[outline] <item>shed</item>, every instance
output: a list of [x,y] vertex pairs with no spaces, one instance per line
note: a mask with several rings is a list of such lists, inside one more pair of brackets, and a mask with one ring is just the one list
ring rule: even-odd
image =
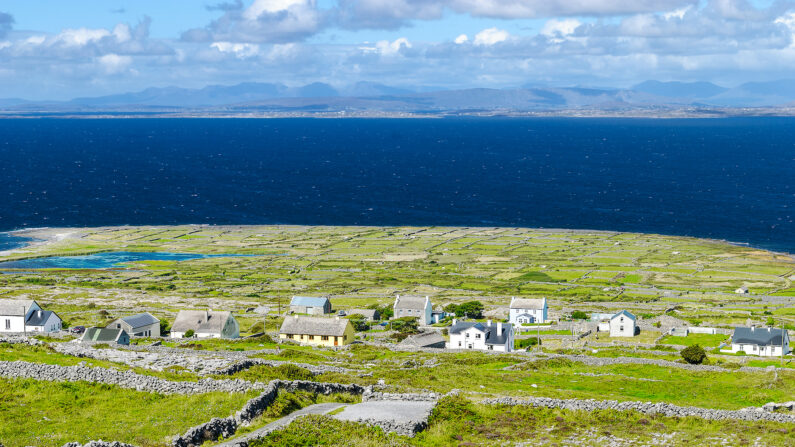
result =
[[403,340],[399,345],[423,348],[437,348],[441,349],[445,348],[446,340],[439,332],[435,331],[422,332],[422,333],[410,336]]
[[91,328],[87,328],[79,340],[83,343],[114,343],[122,345],[129,345],[130,341],[130,337],[123,329],[111,328],[89,327]]
[[315,297],[293,296],[290,303],[290,311],[294,313],[314,315],[330,314],[332,310],[331,301],[325,297]]
[[160,337],[160,320],[147,312],[137,314],[120,318],[112,322],[105,327],[110,328],[123,329],[133,337]]

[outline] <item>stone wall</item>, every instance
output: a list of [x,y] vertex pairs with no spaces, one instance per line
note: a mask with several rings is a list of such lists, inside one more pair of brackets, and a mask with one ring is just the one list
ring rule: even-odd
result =
[[235,434],[239,426],[244,426],[263,413],[277,398],[279,390],[285,390],[290,392],[303,391],[327,395],[335,393],[362,394],[369,389],[353,384],[324,383],[307,381],[291,381],[273,380],[267,384],[260,395],[248,401],[244,407],[233,415],[225,418],[216,418],[187,430],[183,435],[174,437],[172,441],[172,447],[196,447],[206,441],[229,437]]
[[494,405],[518,405],[584,411],[610,410],[625,411],[635,411],[646,414],[658,414],[669,417],[695,417],[712,420],[731,420],[758,421],[762,420],[785,423],[795,423],[795,415],[771,412],[758,408],[754,408],[739,410],[720,410],[695,407],[683,407],[666,403],[656,403],[631,401],[621,402],[613,400],[573,399],[559,399],[539,397],[519,400],[514,398],[496,398],[484,400],[481,404]]
[[389,393],[373,391],[372,389],[367,389],[362,395],[362,402],[373,401],[438,401],[440,397],[437,393],[430,392],[426,393]]
[[0,361],[0,377],[13,378],[30,378],[38,380],[77,382],[82,381],[110,384],[139,391],[167,394],[198,394],[212,392],[221,392],[240,393],[252,390],[262,389],[266,386],[261,383],[254,383],[238,379],[230,380],[219,380],[208,378],[194,382],[188,381],[171,381],[128,371],[78,365],[70,366],[64,366],[16,361],[12,362]]
[[62,447],[133,447],[132,445],[118,442],[114,441],[115,442],[108,442],[99,440],[97,441],[91,441],[87,443],[82,445],[76,442],[67,443]]

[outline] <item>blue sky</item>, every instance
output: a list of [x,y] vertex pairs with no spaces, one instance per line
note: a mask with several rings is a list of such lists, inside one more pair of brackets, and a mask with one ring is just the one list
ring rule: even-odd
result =
[[788,0],[212,0],[206,2],[191,0],[1,0],[0,5],[0,98],[58,99],[109,94],[172,85],[190,87],[251,81],[297,85],[322,81],[340,87],[363,80],[404,87],[436,86],[442,88],[486,87],[505,88],[528,84],[626,87],[647,79],[692,81],[705,79],[728,87],[749,81],[790,78],[795,71],[795,2]]

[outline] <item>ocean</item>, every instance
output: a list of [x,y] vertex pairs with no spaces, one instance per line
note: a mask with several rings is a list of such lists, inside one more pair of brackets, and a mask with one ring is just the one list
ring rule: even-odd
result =
[[0,231],[27,227],[174,224],[440,225],[534,227],[615,230],[717,238],[795,254],[795,118],[679,119],[470,118],[434,119],[0,119]]

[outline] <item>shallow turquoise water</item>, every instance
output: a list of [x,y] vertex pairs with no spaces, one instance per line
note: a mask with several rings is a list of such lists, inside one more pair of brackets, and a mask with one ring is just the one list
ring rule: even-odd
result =
[[160,260],[171,261],[185,261],[189,260],[222,257],[253,256],[251,255],[219,254],[174,253],[164,252],[122,252],[109,252],[80,256],[63,256],[29,259],[14,261],[0,262],[0,269],[44,269],[49,268],[72,269],[100,269],[121,267],[128,263],[140,261],[156,261]]

